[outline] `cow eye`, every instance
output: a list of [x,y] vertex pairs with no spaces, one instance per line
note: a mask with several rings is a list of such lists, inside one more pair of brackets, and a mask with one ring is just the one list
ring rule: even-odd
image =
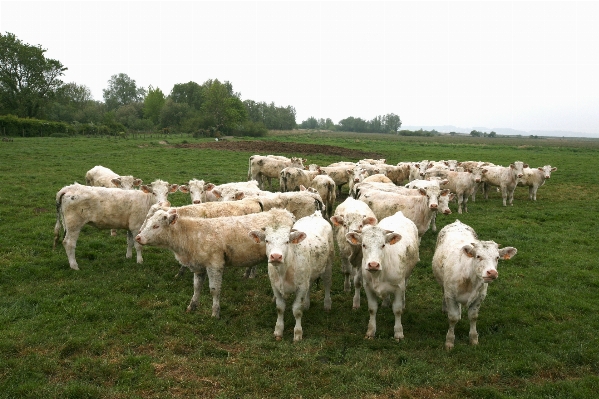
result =
[[385,247],[385,244],[384,244],[380,247],[383,248]]
[[366,246],[364,243],[362,246],[365,250]]
[[158,229],[159,227],[159,225],[153,225],[153,229]]
[[265,243],[269,243],[269,240],[265,240]]
[[477,259],[481,260],[483,258],[479,255],[477,255]]

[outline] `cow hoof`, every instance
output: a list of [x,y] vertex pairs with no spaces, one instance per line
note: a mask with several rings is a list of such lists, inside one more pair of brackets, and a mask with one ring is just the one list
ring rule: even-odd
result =
[[70,268],[74,270],[80,270],[77,265],[71,265]]
[[282,337],[280,336],[275,336],[275,340],[277,341],[281,341],[282,339]]

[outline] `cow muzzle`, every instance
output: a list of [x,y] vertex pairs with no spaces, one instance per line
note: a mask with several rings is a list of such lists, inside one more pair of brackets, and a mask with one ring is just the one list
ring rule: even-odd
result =
[[496,270],[492,269],[487,271],[485,277],[483,277],[484,282],[489,282],[493,281],[498,278],[498,273]]
[[438,205],[436,204],[430,204],[430,209],[435,209],[435,211],[438,207]]
[[449,209],[445,210],[443,213],[446,215],[448,215],[452,213],[453,212]]
[[137,236],[136,234],[135,241],[141,244],[143,244],[142,241],[142,237],[138,234]]
[[273,253],[269,255],[269,262],[272,263],[281,263],[283,260],[283,256],[284,255],[280,254]]
[[193,204],[201,204],[201,200],[195,200],[194,199]]
[[367,264],[367,270],[371,272],[378,271],[382,270],[379,262],[372,261]]

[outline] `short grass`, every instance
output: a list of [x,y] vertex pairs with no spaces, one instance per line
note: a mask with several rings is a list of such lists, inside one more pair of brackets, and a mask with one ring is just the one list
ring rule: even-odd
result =
[[[499,265],[500,278],[491,284],[478,321],[480,346],[469,346],[466,314],[456,329],[456,348],[449,353],[442,349],[448,321],[441,311],[441,290],[432,277],[431,264],[437,234],[429,230],[421,240],[421,259],[409,283],[403,320],[405,340],[399,344],[393,340],[393,317],[389,308],[379,309],[377,338],[365,341],[368,312],[364,294],[360,310],[351,311],[351,293],[344,292],[339,260],[335,262],[331,313],[322,311],[322,287],[314,287],[311,309],[303,315],[304,341],[292,343],[293,318],[288,310],[283,342],[272,338],[276,313],[264,263],[256,279],[245,281],[239,268],[225,271],[219,321],[210,317],[210,298],[205,286],[198,311],[184,313],[193,290],[191,272],[175,280],[178,265],[171,252],[146,246],[142,266],[125,257],[125,236],[85,227],[76,246],[80,271],[70,270],[63,247],[52,250],[56,191],[75,180],[83,184],[86,170],[101,164],[121,173],[130,173],[149,182],[157,178],[181,184],[194,177],[217,183],[246,180],[249,153],[169,147],[158,143],[158,139],[115,140],[95,138],[52,139],[48,138],[17,139],[0,145],[0,393],[3,398],[348,398],[594,398],[599,388],[599,244],[599,197],[596,170],[599,141],[449,138],[403,138],[394,136],[281,132],[264,139],[332,145],[381,153],[390,163],[428,159],[487,160],[501,165],[520,160],[535,166],[550,164],[559,168],[539,191],[537,202],[528,201],[526,188],[517,188],[513,207],[503,207],[498,193],[469,204],[469,214],[438,217],[438,229],[458,218],[473,227],[481,237],[518,248],[518,256]],[[323,164],[339,160],[325,154],[309,157],[309,162]],[[170,198],[175,205],[187,204],[189,198],[179,192]]]

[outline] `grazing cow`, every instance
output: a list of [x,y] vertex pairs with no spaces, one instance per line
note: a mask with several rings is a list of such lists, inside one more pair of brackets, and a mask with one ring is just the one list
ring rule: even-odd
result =
[[300,191],[300,186],[309,187],[312,180],[318,175],[325,173],[318,170],[312,171],[301,168],[293,167],[287,167],[280,171],[280,191],[283,192],[296,191]]
[[316,175],[310,184],[310,188],[314,189],[320,196],[323,201],[325,208],[324,214],[325,218],[330,218],[333,214],[333,210],[335,205],[336,197],[336,187],[335,183],[332,178],[325,174],[321,175]]
[[323,211],[324,209],[324,204],[319,194],[306,190],[305,191],[280,193],[271,193],[259,196],[258,199],[265,211],[275,208],[281,208],[286,209],[292,213],[297,220],[306,216],[312,215],[316,210]]
[[407,280],[419,259],[419,238],[416,225],[400,211],[393,215],[383,219],[375,226],[364,226],[361,232],[350,232],[345,236],[352,245],[361,245],[362,251],[361,273],[364,287],[367,298],[370,317],[366,334],[367,339],[374,338],[376,330],[376,316],[378,308],[378,299],[384,300],[393,295],[392,309],[395,316],[394,338],[398,341],[404,338],[401,316],[405,307],[405,293]]
[[305,160],[301,158],[294,157],[289,159],[281,156],[268,156],[252,155],[249,160],[248,180],[257,180],[260,189],[264,190],[264,180],[266,179],[269,185],[269,189],[272,190],[272,185],[271,178],[279,179],[281,170],[290,166],[298,167],[303,169]]
[[70,267],[75,270],[79,270],[75,255],[75,250],[79,234],[83,226],[89,223],[101,229],[126,229],[128,245],[126,257],[131,259],[133,246],[135,246],[138,264],[143,262],[141,247],[133,242],[133,237],[140,229],[151,206],[160,201],[167,201],[168,194],[177,191],[178,185],[157,180],[149,185],[142,185],[140,190],[123,190],[114,188],[92,187],[75,184],[64,187],[56,193],[57,218],[54,231],[55,235],[54,249],[59,238],[61,223],[65,233],[63,244],[66,251]]
[[364,225],[374,225],[378,222],[374,213],[364,202],[356,200],[351,197],[347,197],[345,201],[337,206],[335,213],[330,219],[332,223],[341,261],[342,272],[344,276],[344,291],[351,291],[351,279],[353,279],[355,291],[353,299],[353,309],[359,308],[360,304],[361,273],[360,268],[362,257],[362,246],[352,245],[346,240],[346,234],[353,231],[361,232]]
[[465,172],[449,171],[445,174],[445,179],[441,186],[448,189],[457,196],[458,208],[458,213],[462,214],[462,206],[464,211],[468,213],[467,208],[468,197],[473,194],[481,182],[482,176],[482,168],[477,167]]
[[437,211],[447,214],[452,214],[447,203],[454,197],[447,189],[438,191],[432,190],[418,189],[419,195],[404,195],[391,192],[377,191],[373,190],[361,195],[358,199],[366,203],[372,210],[379,221],[384,218],[394,214],[398,211],[402,211],[404,215],[414,222],[418,228],[419,236],[422,236],[429,228],[433,217]]
[[268,225],[262,230],[253,230],[249,234],[257,244],[265,243],[268,262],[268,272],[276,303],[277,317],[274,333],[275,339],[282,340],[284,325],[284,313],[288,296],[294,293],[295,299],[291,308],[296,321],[294,329],[294,341],[302,341],[303,333],[301,322],[303,311],[310,308],[310,290],[312,283],[321,276],[324,287],[324,309],[328,312],[331,308],[331,300],[330,293],[334,252],[333,232],[331,226],[322,216],[318,210],[315,214],[297,220],[293,226],[281,225]]
[[478,334],[476,330],[476,323],[480,306],[487,293],[488,284],[498,278],[497,265],[499,259],[510,259],[517,254],[517,248],[509,247],[499,249],[499,245],[493,241],[480,241],[472,227],[457,221],[444,227],[439,233],[432,262],[433,273],[437,281],[443,288],[443,299],[442,310],[448,315],[449,327],[446,337],[445,348],[450,351],[454,346],[455,337],[454,329],[461,316],[462,305],[468,309],[468,315],[470,322],[469,340],[472,345],[478,345]]
[[191,311],[197,308],[200,292],[206,275],[208,275],[210,291],[213,299],[212,317],[220,318],[220,297],[224,267],[251,267],[266,260],[265,245],[256,245],[248,233],[253,230],[259,230],[266,226],[282,225],[291,227],[296,220],[290,212],[280,209],[274,209],[267,212],[238,216],[210,218],[180,217],[177,213],[159,209],[147,220],[135,239],[140,245],[152,245],[169,249],[175,254],[175,258],[194,273],[194,293],[186,311]]
[[[524,164],[520,161],[516,161],[508,167],[498,166],[487,166],[483,167],[482,181],[493,186],[498,186],[501,190],[503,202],[503,206],[507,206],[507,201],[511,205],[513,205],[513,196],[517,183],[517,179],[523,177],[523,168],[528,167],[528,164]],[[485,193],[485,199],[488,199],[488,189]]]
[[111,169],[98,165],[87,171],[85,177],[87,185],[92,186],[111,188],[133,189],[133,188],[141,185],[143,181],[130,175],[126,176],[121,176],[112,171]]
[[536,201],[536,195],[538,188],[544,184],[546,180],[551,178],[551,172],[557,171],[557,168],[550,165],[546,165],[537,169],[529,168],[524,168],[522,178],[519,178],[517,185],[520,186],[529,186],[529,200],[532,200]]

